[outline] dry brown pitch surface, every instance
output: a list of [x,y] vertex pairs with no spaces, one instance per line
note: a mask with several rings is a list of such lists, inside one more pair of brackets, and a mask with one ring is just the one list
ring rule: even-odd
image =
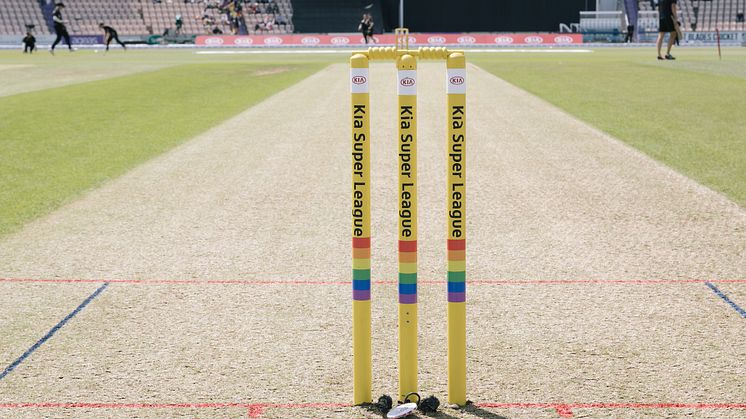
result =
[[[378,417],[374,412],[351,406],[349,100],[345,65],[334,65],[0,241],[0,382],[0,417],[53,417],[100,418]],[[468,177],[468,394],[474,404],[464,410],[444,409],[438,418],[662,417],[743,418],[746,413],[746,315],[736,309],[746,305],[746,212],[733,203],[482,70],[470,66]],[[445,106],[443,65],[423,64],[420,73],[420,379],[422,392],[445,398]],[[396,393],[396,169],[394,68],[377,64],[372,70],[374,198],[373,273],[375,395]]]

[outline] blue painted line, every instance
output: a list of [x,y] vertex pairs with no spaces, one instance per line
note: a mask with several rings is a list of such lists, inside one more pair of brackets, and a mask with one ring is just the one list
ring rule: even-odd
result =
[[32,354],[70,320],[80,312],[93,300],[108,287],[109,283],[105,283],[95,291],[87,298],[73,311],[58,323],[43,337],[32,346],[22,355],[7,367],[5,369],[0,375],[0,381],[10,373]]
[[713,284],[707,281],[706,284],[714,293],[728,304],[737,312],[743,317],[746,318],[746,311],[733,301]]

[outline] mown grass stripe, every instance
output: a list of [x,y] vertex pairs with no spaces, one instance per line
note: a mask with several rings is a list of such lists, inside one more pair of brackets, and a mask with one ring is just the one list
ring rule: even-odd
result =
[[636,148],[699,182],[725,194],[742,206],[746,207],[746,122],[743,116],[743,99],[746,95],[746,53],[738,49],[729,49],[726,60],[720,61],[707,49],[681,49],[676,62],[659,62],[646,50],[600,50],[581,56],[543,54],[539,55],[519,54],[482,55],[470,61],[507,81],[539,97]]
[[301,80],[321,68],[322,64],[290,64],[281,66],[283,71],[268,71],[279,68],[277,64],[231,64],[187,65],[0,98],[0,231],[0,235],[13,231],[25,222],[50,212],[82,193],[122,174],[141,163],[219,124],[282,89]]

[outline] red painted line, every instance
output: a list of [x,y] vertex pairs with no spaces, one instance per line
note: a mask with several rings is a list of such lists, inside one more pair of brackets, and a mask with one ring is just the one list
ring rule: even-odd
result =
[[264,408],[261,406],[255,405],[248,407],[248,411],[247,413],[249,418],[257,418],[261,417],[264,412]]
[[746,403],[576,403],[565,405],[573,409],[690,409],[694,410],[715,409],[731,409],[735,410],[746,409]]
[[573,417],[573,414],[571,409],[567,406],[563,405],[560,405],[555,407],[555,409],[557,413],[560,417],[568,418],[569,417]]
[[[98,403],[76,402],[61,403],[50,402],[30,403],[0,403],[0,409],[74,409],[78,408],[91,409],[218,409],[238,408],[246,409],[248,418],[261,418],[266,409],[327,409],[354,406],[347,403],[307,403],[287,404],[265,403]],[[561,418],[573,417],[573,409],[672,409],[707,410],[746,410],[746,403],[478,403],[474,405],[480,408],[503,409],[554,409]]]
[[583,284],[625,284],[636,285],[677,284],[703,284],[707,282],[720,283],[741,283],[746,284],[746,279],[699,280],[693,279],[685,279],[681,280],[671,279],[654,279],[650,280],[640,279],[633,279],[619,280],[615,279],[605,280],[600,279],[574,280],[568,280],[466,280],[469,285],[554,285]]
[[737,410],[746,409],[746,403],[479,403],[475,405],[481,408],[506,409],[550,409],[571,411],[574,409],[684,409],[701,410],[712,409]]
[[[0,283],[47,283],[51,284],[72,283],[102,283],[151,285],[155,284],[172,285],[306,285],[349,286],[352,282],[348,280],[330,281],[296,280],[205,280],[131,279],[72,279],[16,278],[0,278]],[[658,285],[703,284],[707,282],[717,283],[746,284],[746,279],[716,279],[696,280],[692,279],[678,280],[673,279],[647,280],[641,279],[619,280],[603,280],[599,279],[577,280],[509,280],[467,280],[468,285],[608,285]],[[419,280],[418,285],[444,285],[447,281],[441,280]],[[371,283],[378,285],[389,285],[399,283],[394,280],[378,280]]]
[[254,406],[262,406],[262,404],[242,403],[105,403],[71,402],[67,403],[61,402],[43,402],[39,403],[0,403],[0,408],[12,409],[25,408],[37,408],[70,409],[78,408],[101,409],[216,409],[237,408],[250,409]]

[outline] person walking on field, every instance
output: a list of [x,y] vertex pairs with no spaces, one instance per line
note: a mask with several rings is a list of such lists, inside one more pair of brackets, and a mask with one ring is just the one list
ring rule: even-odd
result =
[[358,27],[358,31],[360,31],[364,38],[366,45],[371,41],[375,43],[373,36],[373,31],[374,23],[370,14],[364,13],[361,21]]
[[127,49],[125,44],[118,38],[118,35],[116,30],[110,26],[106,25],[103,22],[98,25],[105,33],[104,38],[106,46],[106,51],[109,51],[109,47],[112,40],[115,40],[125,50]]
[[67,44],[70,52],[72,52],[73,48],[71,44],[70,36],[67,30],[65,25],[65,21],[62,17],[62,11],[65,7],[64,3],[57,3],[54,8],[53,15],[54,29],[57,36],[50,49],[50,53],[54,56],[54,50],[56,46],[63,38]]
[[[659,5],[659,31],[657,41],[657,60],[676,60],[671,54],[671,50],[676,39],[677,9],[677,0],[660,0]],[[667,32],[669,36],[667,47],[667,52],[665,57],[661,56],[662,43]]]

